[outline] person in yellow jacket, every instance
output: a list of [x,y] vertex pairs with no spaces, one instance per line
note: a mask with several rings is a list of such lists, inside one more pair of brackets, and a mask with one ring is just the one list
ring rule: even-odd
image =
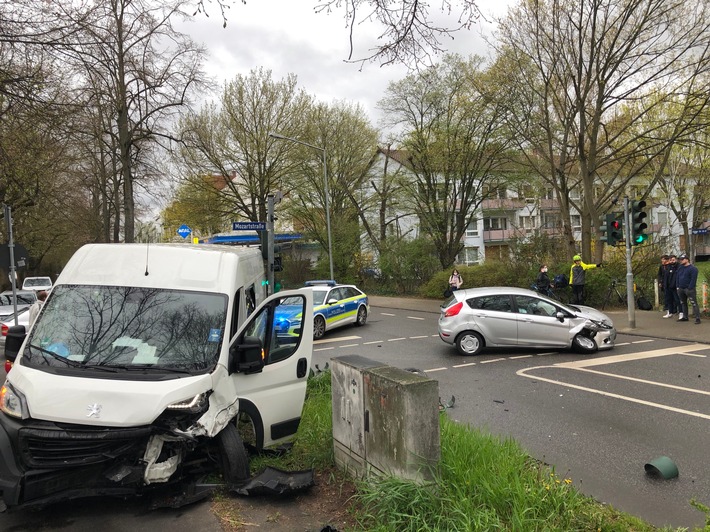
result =
[[569,278],[569,282],[572,287],[572,303],[577,304],[584,304],[585,293],[584,292],[586,270],[601,267],[602,263],[596,264],[587,264],[581,261],[581,255],[574,255]]

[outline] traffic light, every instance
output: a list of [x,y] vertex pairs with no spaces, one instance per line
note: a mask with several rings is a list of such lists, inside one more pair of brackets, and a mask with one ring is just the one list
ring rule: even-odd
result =
[[645,221],[647,214],[644,210],[646,206],[646,202],[642,200],[631,202],[631,245],[635,246],[644,244],[648,240],[648,236],[645,232],[648,226]]
[[282,259],[280,254],[281,250],[281,245],[274,245],[274,257],[273,262],[272,271],[279,272],[283,270]]
[[620,213],[610,213],[600,217],[601,226],[600,227],[600,231],[602,235],[600,239],[610,246],[615,246],[624,239],[623,230],[623,215]]

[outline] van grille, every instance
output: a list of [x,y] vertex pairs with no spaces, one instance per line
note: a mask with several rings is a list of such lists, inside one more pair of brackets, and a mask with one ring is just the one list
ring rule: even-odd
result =
[[19,445],[23,462],[29,466],[40,468],[56,468],[71,467],[101,463],[129,453],[146,441],[151,432],[149,427],[123,429],[119,428],[89,430],[85,428],[79,429],[67,429],[63,428],[49,429],[24,428],[19,431]]

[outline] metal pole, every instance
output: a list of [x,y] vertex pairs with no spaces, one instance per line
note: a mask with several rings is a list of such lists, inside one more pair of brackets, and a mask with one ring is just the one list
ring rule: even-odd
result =
[[8,238],[9,263],[9,274],[12,290],[14,324],[18,326],[17,297],[17,271],[15,266],[14,249],[14,244],[11,208],[9,205],[3,204],[4,215],[6,222]]
[[274,139],[286,140],[313,148],[322,152],[323,156],[324,191],[325,197],[324,207],[326,216],[327,234],[329,260],[330,278],[334,280],[334,273],[332,247],[332,238],[330,218],[329,193],[328,189],[327,166],[327,156],[325,147],[320,147],[289,137],[287,137],[273,132],[268,135]]
[[330,279],[334,281],[334,274],[331,231],[330,212],[329,203],[329,195],[327,171],[326,160],[326,151],[323,147],[323,157],[324,179],[325,205],[328,243],[329,264],[330,272]]
[[633,235],[633,220],[631,220],[630,205],[628,196],[624,197],[624,218],[626,221],[626,263],[627,268],[626,281],[627,303],[629,328],[635,328],[635,301],[633,287],[632,256],[632,247],[631,242]]
[[274,194],[267,194],[267,221],[266,225],[267,235],[267,245],[268,249],[267,254],[267,278],[268,282],[267,289],[267,296],[274,293],[274,223]]

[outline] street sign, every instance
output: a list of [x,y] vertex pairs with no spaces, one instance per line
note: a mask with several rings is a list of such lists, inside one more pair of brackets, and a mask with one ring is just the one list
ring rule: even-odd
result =
[[708,228],[693,228],[695,229],[691,229],[691,233],[694,234],[708,234],[710,231],[710,229]]
[[232,222],[232,230],[236,231],[239,230],[245,230],[266,231],[266,222]]
[[192,232],[190,227],[184,224],[177,229],[177,234],[183,238],[183,239],[188,237]]

